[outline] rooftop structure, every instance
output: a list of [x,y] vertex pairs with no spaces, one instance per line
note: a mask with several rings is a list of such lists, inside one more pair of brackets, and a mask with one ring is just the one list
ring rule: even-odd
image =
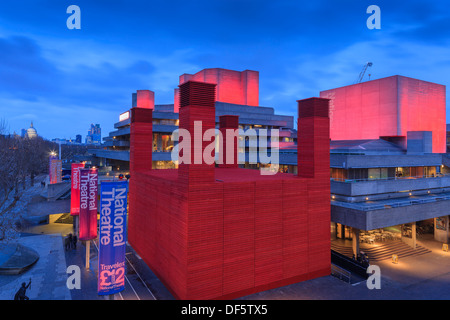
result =
[[[259,106],[259,72],[255,71],[247,70],[241,72],[233,70],[218,68],[210,68],[208,69],[204,69],[194,74],[184,74],[179,77],[179,84],[182,84],[188,80],[199,81],[216,84],[216,88],[215,101],[240,105],[255,106]],[[174,111],[178,112],[179,107],[178,94],[178,87],[175,91]]]
[[445,117],[446,99],[445,86],[412,78],[397,75],[389,77],[365,82],[353,85],[322,91],[319,96],[330,99],[330,124],[332,140],[378,139],[381,137],[405,144],[408,131],[428,131],[432,133],[433,148],[432,152],[439,153],[446,153],[446,121]]

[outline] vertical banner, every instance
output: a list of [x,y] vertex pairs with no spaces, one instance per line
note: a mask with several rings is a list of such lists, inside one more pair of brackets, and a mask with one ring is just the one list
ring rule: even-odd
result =
[[62,171],[62,161],[58,159],[57,160],[57,156],[51,155],[49,159],[49,183],[52,184],[58,183],[62,182],[62,175],[61,177]]
[[49,184],[53,184],[55,182],[53,182],[55,178],[54,165],[53,167],[52,161],[57,159],[57,157],[56,156],[52,154],[49,158]]
[[54,160],[55,162],[55,174],[56,178],[55,179],[55,183],[61,183],[62,181],[62,160]]
[[77,215],[79,215],[80,209],[80,191],[79,187],[80,183],[80,174],[79,170],[80,168],[84,168],[84,164],[80,163],[73,163],[71,166],[71,208],[70,212],[72,216]]
[[79,240],[91,240],[97,238],[97,208],[98,186],[98,174],[97,169],[79,169],[80,175],[80,201],[79,224]]
[[127,193],[128,185],[127,181],[120,181],[116,182],[102,182],[100,196],[100,222],[99,241],[98,272],[98,295],[109,295],[114,294],[123,290],[125,285],[124,279],[125,275],[126,228],[127,210]]

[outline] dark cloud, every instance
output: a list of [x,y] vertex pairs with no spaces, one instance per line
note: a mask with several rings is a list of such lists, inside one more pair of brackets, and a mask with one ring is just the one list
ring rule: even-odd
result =
[[81,64],[70,70],[61,70],[54,61],[44,57],[42,53],[43,49],[37,42],[30,38],[24,37],[11,37],[9,38],[0,38],[0,92],[4,95],[31,101],[40,99],[44,99],[49,102],[54,102],[68,104],[77,104],[85,106],[94,105],[98,108],[113,104],[121,96],[128,97],[133,88],[147,86],[142,76],[149,76],[156,69],[150,62],[142,60],[124,62],[120,67],[108,61],[105,61],[94,66]]
[[44,93],[48,93],[58,88],[62,75],[56,67],[42,56],[42,50],[34,40],[26,37],[12,37],[10,38],[0,38],[0,91],[4,94],[10,94],[27,99],[36,99],[36,97]]

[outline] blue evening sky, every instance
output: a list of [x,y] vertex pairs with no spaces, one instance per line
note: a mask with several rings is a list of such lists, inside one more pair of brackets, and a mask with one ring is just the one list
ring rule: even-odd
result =
[[[319,95],[320,91],[354,83],[365,63],[369,61],[374,64],[368,71],[374,79],[398,74],[447,85],[450,73],[450,9],[447,1],[317,0],[311,1],[289,0],[150,0],[146,1],[19,0],[0,3],[0,118],[8,122],[10,131],[20,133],[20,128],[28,128],[31,121],[44,138],[74,138],[77,133],[84,138],[91,123],[100,123],[103,137],[113,129],[113,124],[118,121],[119,114],[130,107],[132,93],[139,89],[149,89],[155,91],[156,104],[173,103],[173,90],[178,84],[178,76],[184,73],[194,73],[205,68],[224,68],[242,71],[248,69],[260,71],[260,105],[274,107],[277,113],[296,116],[296,100]],[[81,8],[81,30],[70,30],[66,27],[67,7],[73,4]],[[369,30],[366,25],[368,6],[373,4],[381,7],[381,30]]]

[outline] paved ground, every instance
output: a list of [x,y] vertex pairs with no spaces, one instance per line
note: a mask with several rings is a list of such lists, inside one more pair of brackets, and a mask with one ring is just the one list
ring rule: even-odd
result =
[[4,275],[0,276],[0,300],[12,300],[16,292],[19,288],[22,282],[28,283],[31,278],[32,282],[31,286],[27,291],[27,296],[32,300],[67,300],[71,298],[70,291],[66,286],[66,281],[67,277],[66,270],[66,263],[60,234],[52,235],[38,235],[28,236],[20,238],[18,242],[37,251],[40,257],[36,264],[32,268],[21,275],[7,276]]
[[433,252],[423,255],[401,259],[397,265],[388,260],[377,263],[381,272],[381,289],[368,289],[365,281],[352,285],[343,282],[332,276],[323,277],[259,293],[241,298],[254,300],[263,299],[269,300],[276,299],[287,299],[291,300],[302,299],[312,299],[341,300],[345,299],[360,300],[437,300],[450,300],[450,252],[442,252],[441,244],[429,238],[418,241],[420,245],[428,248]]
[[[368,289],[365,281],[352,285],[344,282],[332,276],[323,277],[243,297],[238,300],[342,300],[346,299],[359,300],[381,299],[386,300],[450,299],[450,253],[441,251],[441,244],[428,239],[420,244],[429,247],[433,252],[420,256],[405,258],[395,265],[389,260],[378,263],[381,271],[381,289]],[[109,297],[99,297],[96,292],[97,278],[97,250],[95,244],[91,245],[90,270],[85,269],[85,246],[81,243],[73,250],[65,252],[63,246],[63,236],[71,232],[71,225],[67,225],[50,223],[49,225],[35,227],[29,230],[38,235],[30,235],[20,238],[20,243],[27,245],[36,250],[42,256],[37,264],[24,274],[20,276],[0,276],[0,299],[11,299],[21,283],[32,277],[32,287],[27,293],[31,299],[59,300],[66,299],[82,300],[105,299]],[[133,250],[128,247],[127,256],[127,274],[126,289],[113,297],[117,300],[170,300],[174,298]],[[81,267],[81,290],[69,290],[66,286],[66,267],[73,264]],[[47,230],[54,234],[43,234]],[[60,233],[54,233],[59,229]]]

